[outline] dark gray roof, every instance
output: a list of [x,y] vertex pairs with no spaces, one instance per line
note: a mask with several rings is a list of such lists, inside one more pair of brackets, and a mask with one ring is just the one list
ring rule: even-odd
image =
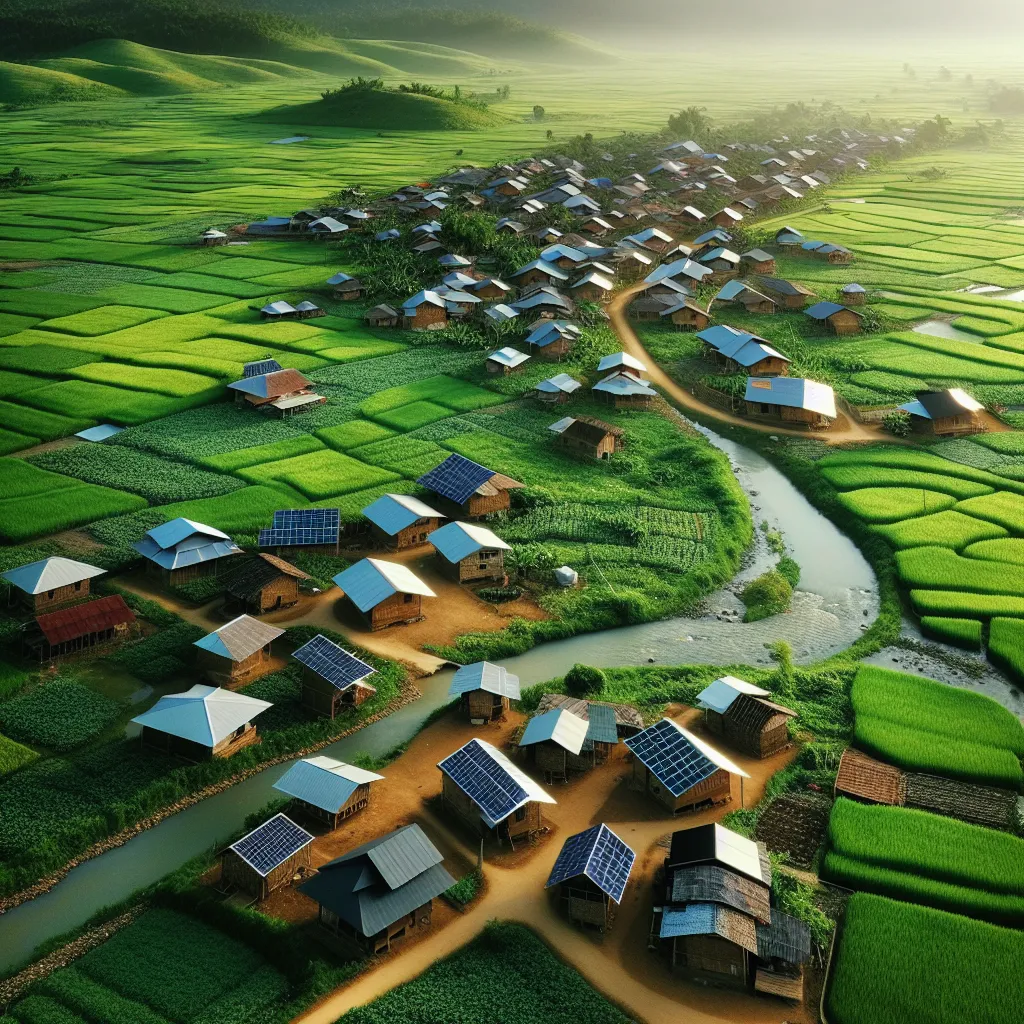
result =
[[705,864],[700,866],[677,869],[671,877],[671,902],[686,905],[694,902],[721,903],[748,914],[763,922],[771,919],[769,887],[763,883],[752,880],[713,864]]
[[301,891],[354,927],[364,936],[374,935],[439,895],[456,882],[443,865],[443,857],[416,823],[369,842],[322,866],[318,873],[300,887]]
[[756,925],[757,955],[762,959],[778,958],[792,964],[802,964],[810,958],[811,950],[811,942],[810,929],[806,923],[777,909],[772,909],[771,924],[764,925],[759,923]]

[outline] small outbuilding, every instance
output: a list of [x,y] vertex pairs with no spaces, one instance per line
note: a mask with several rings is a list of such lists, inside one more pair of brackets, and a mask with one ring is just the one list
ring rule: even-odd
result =
[[523,484],[504,475],[493,471],[458,454],[452,454],[436,467],[418,479],[417,483],[457,506],[471,519],[508,509],[511,503],[509,492],[514,489],[523,488]]
[[635,861],[635,852],[606,825],[601,823],[568,838],[564,843],[546,884],[546,888],[558,887],[559,905],[570,921],[595,927],[603,932],[610,924],[613,904],[620,905]]
[[534,396],[539,401],[546,404],[563,404],[569,401],[570,397],[583,385],[568,373],[561,373],[537,384],[534,389]]
[[917,391],[915,400],[898,407],[910,415],[912,428],[916,431],[941,436],[957,436],[984,432],[985,424],[981,415],[985,407],[961,388],[951,388],[939,391]]
[[834,795],[847,797],[862,802],[896,806],[903,806],[906,799],[906,775],[895,766],[879,761],[852,747],[847,747],[841,756],[834,787]]
[[592,391],[598,397],[616,409],[648,409],[657,394],[648,381],[629,371],[620,371],[610,375],[593,386]]
[[229,239],[226,233],[214,228],[210,228],[203,232],[200,237],[200,244],[203,246],[218,246],[227,244]]
[[370,521],[372,533],[379,543],[391,550],[404,550],[427,542],[431,534],[439,528],[441,521],[447,517],[412,495],[385,494],[363,509],[362,514]]
[[682,298],[677,302],[666,306],[658,313],[661,319],[668,319],[676,326],[688,331],[700,331],[705,329],[710,322],[710,316],[707,310],[690,298]]
[[555,708],[564,708],[589,722],[593,709],[607,709],[611,713],[615,735],[613,739],[607,729],[607,717],[603,710],[596,713],[601,724],[599,737],[596,732],[588,732],[588,738],[609,748],[603,752],[598,748],[598,759],[603,760],[612,753],[612,747],[620,740],[644,730],[643,717],[634,706],[600,701],[590,701],[561,694],[544,694],[538,705],[538,712],[542,712]]
[[310,866],[310,846],[315,838],[283,814],[277,814],[225,850],[222,856],[222,882],[229,883],[261,900],[265,899],[275,890],[289,883],[297,875],[304,875]]
[[302,665],[301,700],[303,707],[322,717],[333,719],[348,708],[357,707],[377,691],[366,680],[377,671],[320,633],[293,652],[293,658]]
[[180,517],[148,530],[141,540],[133,544],[133,548],[145,559],[147,572],[159,576],[165,585],[173,587],[199,577],[218,574],[224,564],[223,559],[241,554],[242,550],[221,530],[188,519]]
[[90,597],[90,580],[104,574],[107,570],[60,556],[52,556],[6,571],[0,575],[8,584],[8,604],[19,604],[36,613],[41,613]]
[[593,766],[593,745],[585,754],[584,747],[588,729],[588,722],[564,708],[550,710],[534,716],[528,723],[519,744],[548,783],[557,781],[566,782],[571,772],[582,772]]
[[384,780],[383,776],[324,755],[318,755],[297,761],[274,784],[273,788],[291,797],[300,811],[334,830],[344,820],[367,807],[370,801],[372,783]]
[[222,581],[229,605],[240,606],[253,615],[259,615],[274,610],[292,607],[299,602],[299,583],[312,579],[308,574],[281,558],[265,552],[251,558],[239,559],[226,570]]
[[614,453],[623,450],[625,433],[623,429],[591,417],[581,416],[577,417],[567,417],[550,425],[548,429],[555,433],[557,445],[574,453],[601,460],[608,460]]
[[798,283],[776,278],[763,278],[758,286],[784,308],[789,309],[799,309],[805,306],[809,298],[814,296],[813,292]]
[[774,275],[776,271],[776,261],[774,256],[760,248],[754,248],[741,254],[741,267],[745,272],[769,275]]
[[40,662],[54,661],[60,658],[126,639],[135,626],[136,618],[120,594],[100,598],[38,615],[33,625],[24,633],[24,647],[29,654]]
[[362,845],[321,866],[316,874],[300,886],[300,891],[319,904],[318,923],[327,933],[352,943],[365,954],[373,955],[388,952],[395,941],[428,928],[431,922],[433,901],[454,884],[455,880],[444,867],[443,857],[418,824],[411,824]]
[[818,322],[825,324],[834,334],[842,336],[860,333],[863,318],[863,314],[847,308],[836,303],[824,301],[814,304],[805,310],[805,315]]
[[397,327],[402,319],[402,314],[390,305],[383,303],[377,305],[366,311],[363,317],[368,326],[378,328],[390,328]]
[[338,272],[330,277],[326,282],[332,289],[335,298],[342,301],[351,301],[361,299],[366,289],[360,280],[343,272]]
[[770,700],[771,692],[737,678],[726,676],[714,681],[698,695],[698,706],[704,709],[707,728],[713,734],[719,736],[731,746],[749,755],[761,758],[770,756],[790,745],[788,723],[797,713]]
[[437,597],[433,590],[404,565],[372,558],[365,558],[333,577],[333,581],[342,590],[347,601],[360,613],[370,630],[375,631],[393,625],[410,623],[422,619],[422,597]]
[[460,583],[488,580],[505,581],[504,552],[510,550],[510,546],[490,530],[478,524],[451,522],[430,534],[429,541],[434,546],[441,570],[446,576]]
[[488,355],[485,362],[485,368],[488,374],[508,375],[521,369],[530,358],[529,354],[521,352],[513,347],[507,346]]
[[481,724],[502,719],[509,708],[510,700],[520,700],[520,682],[518,677],[508,672],[504,667],[484,661],[461,667],[455,673],[449,691],[449,697],[458,697],[462,709],[472,724]]
[[847,306],[858,305],[862,305],[866,302],[867,296],[867,290],[858,283],[852,282],[842,287],[840,291],[843,304]]
[[284,634],[284,630],[243,614],[232,620],[194,643],[197,648],[197,667],[206,678],[216,685],[235,690],[272,670],[272,642]]
[[144,747],[192,761],[201,761],[216,757],[228,757],[260,740],[252,720],[273,705],[269,702],[205,684],[195,684],[187,691],[160,697],[154,706],[131,721],[141,727],[141,742]]
[[474,738],[439,763],[438,767],[442,774],[442,805],[479,835],[495,835],[500,844],[507,840],[513,847],[516,840],[525,839],[543,829],[542,805],[557,803],[543,788],[509,760],[502,752],[483,740]]
[[726,757],[684,728],[667,718],[663,719],[623,742],[633,754],[633,787],[647,793],[674,814],[727,802],[731,799],[732,776],[739,776],[742,807],[742,780],[750,776]]
[[581,330],[577,325],[567,320],[543,320],[535,326],[527,336],[525,341],[541,359],[558,360],[569,353],[581,335]]
[[448,309],[445,299],[435,291],[423,290],[406,300],[402,305],[403,327],[410,330],[431,330],[442,329],[447,326],[448,316]]

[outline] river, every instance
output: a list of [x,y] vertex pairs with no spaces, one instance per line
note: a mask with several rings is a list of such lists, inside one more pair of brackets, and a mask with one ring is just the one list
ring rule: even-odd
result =
[[[874,573],[854,544],[804,498],[785,476],[759,454],[700,425],[694,426],[728,456],[738,479],[750,497],[757,535],[742,569],[728,586],[707,598],[708,614],[698,618],[675,618],[616,629],[546,644],[503,662],[527,686],[560,675],[577,662],[604,667],[658,663],[767,664],[766,642],[783,638],[792,644],[797,662],[815,661],[848,647],[875,618],[879,604]],[[236,831],[248,816],[279,794],[271,786],[290,767],[288,763],[273,767],[168,818],[124,844],[78,866],[50,891],[0,916],[0,970],[22,961],[42,942],[84,922],[98,910],[157,880]],[[775,563],[760,526],[765,521],[782,533],[791,554],[801,566],[802,578],[790,613],[751,624],[739,623],[730,612],[743,609],[734,591]],[[323,753],[346,761],[361,753],[382,754],[414,735],[431,712],[446,702],[451,670],[417,681],[423,696],[390,716],[324,749]]]

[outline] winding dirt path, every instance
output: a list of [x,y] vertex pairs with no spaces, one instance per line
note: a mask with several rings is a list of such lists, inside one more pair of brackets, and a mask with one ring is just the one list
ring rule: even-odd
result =
[[[733,800],[725,806],[675,820],[664,815],[653,801],[628,789],[629,768],[621,756],[565,785],[547,787],[559,803],[544,810],[553,834],[513,854],[489,852],[484,867],[485,891],[478,901],[443,925],[435,912],[435,928],[391,953],[296,1020],[295,1024],[332,1024],[348,1010],[367,1003],[415,977],[474,938],[490,920],[515,920],[532,928],[572,967],[635,1020],[656,1024],[776,1024],[813,1020],[802,1007],[768,998],[694,984],[672,974],[662,958],[647,949],[653,897],[652,875],[667,852],[662,844],[673,830],[714,820],[740,805],[739,786],[734,782]],[[442,849],[456,848],[463,857],[472,856],[463,832],[423,804],[440,789],[436,762],[477,732],[496,745],[508,744],[513,730],[526,719],[511,712],[504,723],[474,730],[454,711],[421,732],[402,756],[386,769],[388,804],[370,808],[374,813],[373,834],[417,819]],[[633,875],[610,930],[602,934],[572,926],[560,913],[545,885],[562,843],[569,836],[603,820],[638,853]],[[731,754],[751,776],[744,786],[744,802],[748,807],[761,798],[767,779],[796,756],[795,747],[763,762]],[[363,842],[365,830],[358,826],[354,836],[325,836],[325,859]],[[687,708],[678,719],[699,730],[699,712]],[[314,847],[314,863],[322,860]]]
[[858,423],[841,413],[829,431],[814,431],[787,427],[779,423],[770,423],[730,413],[702,401],[671,378],[647,352],[630,323],[626,312],[631,299],[644,287],[641,282],[616,293],[607,308],[612,327],[623,345],[623,350],[643,361],[648,368],[647,377],[676,403],[693,412],[717,421],[768,434],[816,438],[831,444],[876,441],[880,439],[880,432]]

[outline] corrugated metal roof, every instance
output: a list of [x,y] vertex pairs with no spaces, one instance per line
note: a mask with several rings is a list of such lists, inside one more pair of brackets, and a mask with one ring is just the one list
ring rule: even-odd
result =
[[598,364],[598,372],[604,372],[611,369],[617,369],[621,366],[643,372],[647,371],[646,365],[639,359],[625,352],[620,352],[602,357]]
[[772,912],[770,923],[756,925],[757,955],[762,959],[781,959],[792,964],[802,964],[811,957],[811,936],[809,926],[804,922],[775,908]]
[[628,373],[616,373],[601,381],[592,388],[592,390],[618,395],[644,395],[656,398],[657,393],[648,383]]
[[566,373],[560,373],[551,378],[541,382],[536,385],[535,390],[547,393],[552,393],[561,392],[567,394],[572,394],[582,386],[582,384]]
[[509,346],[491,353],[487,357],[487,362],[494,362],[506,367],[513,368],[517,367],[524,363],[530,359],[529,355]]
[[490,530],[483,526],[458,522],[452,522],[430,534],[429,541],[446,560],[453,564],[483,549],[510,550],[510,546]]
[[750,377],[747,381],[745,396],[746,401],[771,404],[809,410],[830,418],[836,418],[836,410],[834,393],[831,387],[825,384],[805,379],[788,377],[758,378]]
[[458,668],[454,676],[449,691],[449,696],[458,696],[465,693],[481,690],[513,700],[520,700],[520,684],[519,677],[509,673],[504,667],[483,661]]
[[431,597],[437,596],[431,589],[404,565],[371,558],[364,559],[335,576],[332,580],[360,610],[365,612],[397,593],[405,593]]
[[660,934],[660,938],[669,938],[706,935],[717,935],[753,953],[757,952],[756,926],[754,919],[729,907],[717,904],[693,903],[684,908],[669,906],[663,910]]
[[558,280],[565,281],[569,279],[569,274],[562,270],[555,264],[548,262],[541,257],[526,264],[515,271],[510,276],[514,278],[521,276],[532,270],[538,270],[546,276]]
[[188,691],[161,697],[151,709],[132,719],[133,723],[198,743],[211,748],[270,707],[272,703],[208,685],[195,684]]
[[162,548],[168,548],[179,544],[198,534],[216,539],[230,540],[228,535],[214,528],[190,519],[179,517],[147,531],[147,535],[152,538],[154,542]]
[[240,662],[254,654],[273,641],[284,634],[284,630],[244,614],[232,620],[194,643],[197,647],[235,662]]
[[445,300],[433,290],[422,290],[402,303],[402,310],[414,309],[423,304],[429,304],[443,308],[445,305]]
[[746,694],[751,696],[768,697],[772,694],[767,690],[733,676],[725,676],[715,680],[704,689],[698,696],[698,706],[716,711],[722,715],[740,694]]
[[535,716],[529,720],[519,744],[521,747],[548,741],[552,741],[576,756],[581,752],[587,735],[588,725],[587,721],[560,707]]
[[295,762],[274,785],[274,789],[333,814],[338,812],[348,801],[359,786],[382,780],[383,776],[326,756],[320,755]]
[[55,611],[38,616],[35,621],[49,644],[54,646],[96,632],[101,632],[119,625],[128,624],[135,622],[135,615],[128,607],[121,595],[112,595],[72,607]]
[[2,578],[27,594],[36,595],[67,586],[104,574],[107,570],[60,556],[51,556],[2,573]]
[[432,518],[445,519],[444,515],[413,496],[393,494],[385,494],[362,510],[362,514],[389,536],[393,536],[422,518]]
[[674,278],[681,275],[700,282],[703,278],[714,273],[712,269],[688,258],[684,258],[658,267],[644,279],[648,283],[656,283],[668,278]]

